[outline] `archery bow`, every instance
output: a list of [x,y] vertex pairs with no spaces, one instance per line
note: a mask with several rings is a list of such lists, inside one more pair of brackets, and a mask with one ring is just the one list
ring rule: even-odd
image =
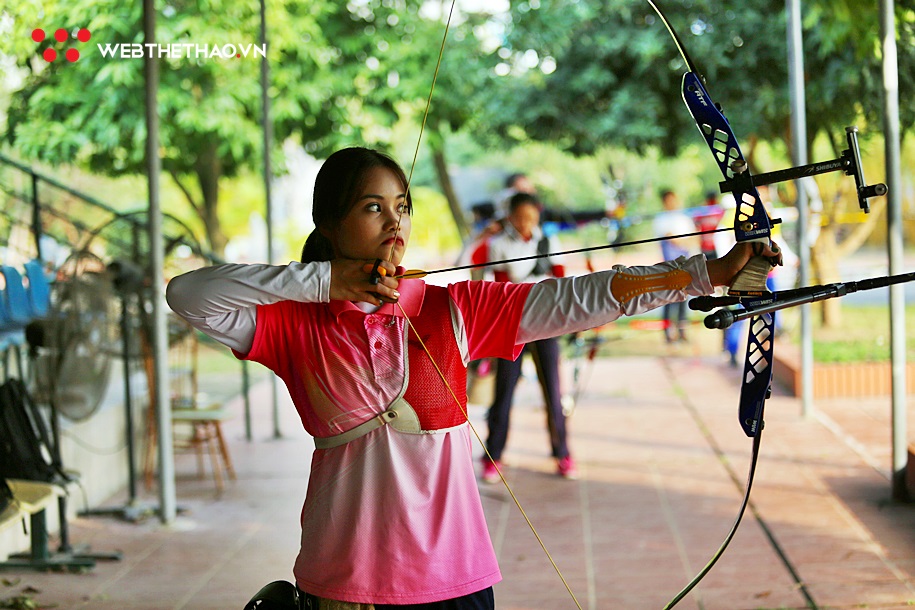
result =
[[[774,327],[774,313],[755,317],[751,320],[739,406],[740,422],[746,434],[754,438],[750,467],[743,501],[735,521],[722,544],[704,567],[664,608],[672,608],[696,586],[721,557],[736,533],[748,503],[758,457],[761,434],[761,419],[771,380]],[[671,23],[654,0],[647,0],[669,31],[687,67],[682,84],[682,95],[722,174],[727,179],[737,174],[748,174],[748,166],[728,122],[704,87],[697,70]],[[734,190],[736,206],[733,230],[736,241],[770,242],[772,222],[751,179]],[[738,292],[751,299],[766,292],[765,281],[770,266],[769,261],[761,257],[755,257],[737,277],[734,284]]]
[[[729,123],[705,88],[703,81],[676,32],[655,0],[647,0],[658,15],[671,35],[687,67],[682,84],[683,99],[705,140],[725,180],[720,185],[721,191],[733,193],[736,205],[733,229],[736,241],[770,242],[772,223],[763,205],[756,186],[837,170],[854,175],[860,207],[867,213],[867,198],[887,193],[884,184],[868,186],[864,179],[857,139],[857,128],[846,128],[849,147],[840,158],[834,161],[752,176]],[[737,319],[750,318],[749,333],[739,404],[739,422],[745,433],[753,439],[752,454],[743,502],[733,526],[719,548],[699,574],[678,593],[665,608],[671,608],[690,592],[721,557],[737,530],[748,503],[758,457],[765,402],[771,390],[774,337],[775,310],[782,307],[770,307],[773,298],[764,285],[770,265],[764,257],[755,257],[733,282],[727,297],[744,305],[744,312],[736,314],[727,310],[706,319],[706,326],[723,328]]]

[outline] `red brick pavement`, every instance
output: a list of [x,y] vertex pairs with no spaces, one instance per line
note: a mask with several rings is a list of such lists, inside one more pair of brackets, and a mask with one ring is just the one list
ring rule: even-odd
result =
[[[580,481],[565,481],[554,475],[538,387],[527,378],[520,384],[506,456],[506,477],[583,609],[661,609],[706,562],[722,541],[739,509],[752,445],[736,422],[739,373],[715,357],[624,357],[599,360],[570,422],[572,447],[581,472]],[[677,607],[730,610],[770,608],[910,608],[915,601],[915,506],[896,504],[889,499],[889,399],[820,401],[815,417],[801,418],[798,400],[776,393],[768,404],[752,503],[729,549],[709,574]],[[178,456],[178,502],[187,509],[173,525],[163,526],[153,519],[136,525],[109,518],[81,518],[74,520],[72,538],[99,549],[123,549],[123,561],[99,564],[86,574],[3,574],[13,584],[0,588],[0,600],[29,588],[42,607],[132,610],[239,608],[263,583],[288,578],[298,544],[297,521],[308,472],[310,445],[285,398],[282,404],[284,439],[272,439],[266,387],[255,387],[255,442],[243,440],[240,412],[228,432],[239,477],[221,495],[214,492],[212,479],[198,480],[192,456]],[[575,608],[574,602],[502,485],[481,485],[483,501],[505,578],[495,589],[499,610]],[[474,405],[470,413],[482,435],[484,406]]]

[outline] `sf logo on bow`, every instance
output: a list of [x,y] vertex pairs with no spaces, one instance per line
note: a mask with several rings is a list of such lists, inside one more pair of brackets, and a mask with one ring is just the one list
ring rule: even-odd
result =
[[[63,43],[72,38],[71,34],[66,29],[60,28],[54,32],[54,38],[58,43]],[[47,36],[43,28],[37,28],[32,31],[31,37],[36,43],[40,43],[44,41]],[[80,28],[77,32],[75,37],[80,42],[84,43],[89,41],[91,37],[91,33],[86,28]],[[72,63],[78,61],[80,54],[76,48],[70,48],[65,51],[64,55],[67,60]],[[43,51],[42,56],[46,61],[50,63],[56,60],[58,55],[56,50],[49,47]]]

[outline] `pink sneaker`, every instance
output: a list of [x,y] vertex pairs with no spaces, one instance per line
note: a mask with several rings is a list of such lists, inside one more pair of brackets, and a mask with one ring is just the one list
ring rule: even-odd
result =
[[493,483],[498,483],[501,479],[499,472],[501,468],[501,462],[494,462],[488,457],[484,455],[482,459],[483,466],[481,478],[483,482],[492,484]]
[[565,479],[576,480],[579,478],[578,472],[574,460],[570,455],[557,460],[557,474]]

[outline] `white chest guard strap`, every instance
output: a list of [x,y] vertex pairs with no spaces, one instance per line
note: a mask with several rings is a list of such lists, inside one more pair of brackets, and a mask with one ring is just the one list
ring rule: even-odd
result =
[[373,418],[345,432],[329,437],[314,437],[316,449],[327,449],[339,446],[350,442],[367,434],[372,431],[385,425],[390,425],[400,432],[418,434],[422,432],[416,412],[403,398],[398,398],[387,410]]

